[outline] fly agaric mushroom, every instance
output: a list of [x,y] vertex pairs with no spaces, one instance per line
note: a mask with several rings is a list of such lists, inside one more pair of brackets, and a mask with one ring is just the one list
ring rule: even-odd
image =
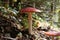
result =
[[28,19],[29,25],[28,23],[29,27],[28,29],[30,34],[32,34],[32,13],[37,12],[41,12],[41,11],[35,8],[29,7],[21,9],[21,13],[27,13],[28,15]]
[[52,36],[52,40],[54,40],[54,36],[60,36],[60,32],[56,32],[50,31],[52,32],[43,32],[48,36]]

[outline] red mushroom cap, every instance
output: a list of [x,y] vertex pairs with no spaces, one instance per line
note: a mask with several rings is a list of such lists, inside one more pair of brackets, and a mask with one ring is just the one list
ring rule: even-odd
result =
[[57,36],[60,36],[60,32],[57,32]]
[[58,36],[57,33],[58,32],[54,32],[50,31],[52,32],[45,32],[46,35],[51,36]]
[[41,12],[41,11],[35,8],[29,7],[21,9],[20,13],[21,12],[23,13],[28,12]]

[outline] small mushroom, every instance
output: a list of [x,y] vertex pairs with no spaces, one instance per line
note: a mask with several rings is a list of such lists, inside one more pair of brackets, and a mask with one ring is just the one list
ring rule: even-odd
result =
[[28,29],[30,34],[32,34],[32,13],[37,12],[41,12],[41,11],[35,8],[29,7],[21,9],[21,13],[27,13],[28,15],[28,20],[29,24],[26,25],[29,25],[29,29]]
[[52,40],[54,40],[55,35],[56,36],[60,36],[60,32],[56,32],[50,31],[52,32],[43,32],[48,36],[52,36]]

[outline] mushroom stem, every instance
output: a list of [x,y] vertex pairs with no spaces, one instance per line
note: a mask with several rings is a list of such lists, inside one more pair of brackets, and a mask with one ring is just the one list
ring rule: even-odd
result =
[[29,34],[32,34],[32,13],[28,13],[28,25],[29,27],[28,28]]
[[54,36],[52,36],[52,40],[54,40]]

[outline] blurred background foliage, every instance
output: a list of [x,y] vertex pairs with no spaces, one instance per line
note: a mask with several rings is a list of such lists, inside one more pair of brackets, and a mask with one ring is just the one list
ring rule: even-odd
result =
[[29,7],[34,7],[43,11],[40,13],[35,13],[32,15],[33,19],[33,26],[36,26],[36,23],[34,23],[38,20],[41,22],[47,21],[45,22],[51,23],[49,24],[55,27],[60,27],[60,0],[0,0],[0,11],[5,15],[6,15],[11,18],[11,17],[15,19],[13,20],[17,20],[19,24],[20,23],[22,26],[27,27],[29,26],[27,25],[28,23],[27,19],[28,21],[27,16],[27,14],[24,14],[20,13],[19,9],[20,11],[22,8]]

